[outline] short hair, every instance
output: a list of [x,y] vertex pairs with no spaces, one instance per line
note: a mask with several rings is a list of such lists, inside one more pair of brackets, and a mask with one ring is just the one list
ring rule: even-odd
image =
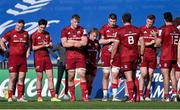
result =
[[166,22],[172,22],[173,20],[172,13],[170,12],[166,12],[162,15],[164,15],[164,18]]
[[147,18],[148,19],[153,20],[157,19],[155,17],[155,15],[151,14],[152,15],[148,15]]
[[131,14],[129,13],[124,13],[122,17],[123,23],[131,23]]
[[99,32],[97,28],[92,28],[89,32],[89,34],[93,32],[95,32],[98,36],[99,34]]
[[110,15],[109,13],[109,18],[115,20],[117,20],[117,15],[115,13],[111,13]]
[[47,20],[43,19],[41,19],[38,21],[38,25],[47,25]]
[[73,14],[75,15],[72,15],[71,19],[77,19],[75,20],[80,21],[80,16],[77,14]]
[[18,23],[22,23],[24,26],[25,22],[23,19],[20,19],[16,22]]

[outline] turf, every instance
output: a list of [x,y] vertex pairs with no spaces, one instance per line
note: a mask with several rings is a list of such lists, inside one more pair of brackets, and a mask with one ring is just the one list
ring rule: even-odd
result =
[[48,101],[41,102],[31,101],[27,103],[23,103],[15,102],[9,103],[4,100],[1,100],[0,103],[0,109],[180,109],[180,102],[171,102],[167,103],[158,101],[146,102],[134,103],[116,102],[109,101],[107,102],[103,102],[95,100],[88,102],[85,103],[81,101],[77,101],[73,103],[67,101],[57,102],[51,102],[47,100]]

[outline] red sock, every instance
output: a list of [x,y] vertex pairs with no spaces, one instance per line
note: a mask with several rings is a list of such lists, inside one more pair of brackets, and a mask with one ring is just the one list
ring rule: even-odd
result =
[[18,96],[17,97],[18,99],[22,97],[23,87],[23,85],[18,84],[17,86],[18,92]]
[[88,93],[87,89],[87,85],[86,82],[81,82],[80,84],[82,95],[82,97],[86,97],[86,96]]
[[43,97],[41,95],[42,89],[37,89],[37,97]]
[[75,97],[75,86],[73,85],[74,86],[69,86],[68,88],[71,95],[71,97]]
[[134,89],[134,85],[133,81],[128,81],[127,83],[127,87],[129,96],[129,100],[132,100],[133,98]]
[[135,82],[136,94],[138,96],[140,96],[139,86],[139,82],[137,78],[136,77]]
[[146,97],[150,97],[150,89],[147,89],[146,92]]
[[164,98],[169,98],[169,94],[168,93],[164,93]]
[[8,98],[12,98],[13,92],[13,90],[8,90]]
[[172,94],[177,94],[177,90],[176,89],[172,89]]
[[140,96],[143,96],[143,90],[139,90]]
[[112,89],[117,88],[119,86],[116,84],[112,83]]
[[55,97],[55,93],[54,89],[50,89],[51,97]]

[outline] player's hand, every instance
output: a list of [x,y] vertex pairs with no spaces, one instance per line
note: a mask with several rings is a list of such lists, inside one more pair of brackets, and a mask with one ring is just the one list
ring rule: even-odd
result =
[[177,64],[180,69],[180,58],[178,58],[177,63]]
[[114,60],[112,59],[114,58],[111,58],[110,63],[110,65],[112,65]]
[[27,52],[26,54],[26,58],[28,58],[30,56],[30,52]]
[[155,42],[155,40],[153,40],[152,39],[151,44],[154,44]]
[[80,42],[75,42],[74,45],[74,47],[80,48],[82,46]]
[[48,44],[43,45],[47,48],[51,45]]
[[139,65],[141,63],[144,57],[143,55],[140,55],[137,62]]
[[112,43],[116,41],[115,39],[108,39],[109,43]]
[[158,33],[159,32],[153,30],[150,32],[152,36],[157,37]]
[[6,48],[2,48],[3,52],[6,52],[8,50]]

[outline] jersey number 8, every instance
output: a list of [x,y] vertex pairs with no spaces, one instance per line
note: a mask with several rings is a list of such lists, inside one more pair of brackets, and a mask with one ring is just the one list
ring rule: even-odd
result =
[[128,44],[134,44],[134,40],[133,36],[128,36]]

